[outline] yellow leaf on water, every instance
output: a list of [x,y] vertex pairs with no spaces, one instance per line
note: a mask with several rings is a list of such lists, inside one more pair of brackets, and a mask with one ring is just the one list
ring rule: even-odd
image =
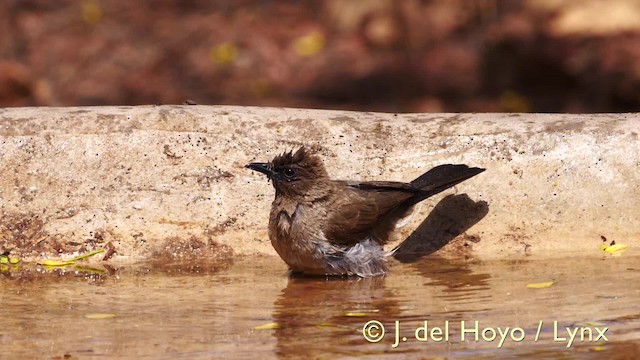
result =
[[362,312],[348,312],[344,314],[344,316],[351,317],[364,317],[369,315],[368,313]]
[[117,316],[115,314],[109,313],[94,313],[90,314],[85,314],[85,318],[89,319],[93,319],[97,320],[102,319],[109,319],[114,318]]
[[51,266],[53,267],[60,266],[72,265],[76,262],[72,260],[56,260],[46,259],[44,260],[39,262],[39,264],[46,266]]
[[67,260],[57,260],[47,259],[37,262],[42,265],[51,267],[62,266],[73,265],[77,261],[102,253],[106,250],[103,249],[99,249],[87,253],[78,255],[74,258]]
[[531,288],[536,289],[549,287],[555,282],[551,281],[549,282],[535,283],[531,283],[526,285],[527,288]]
[[269,330],[278,329],[279,327],[278,323],[274,322],[269,322],[271,323],[267,323],[254,327],[255,330]]
[[603,249],[604,252],[612,254],[621,253],[626,250],[627,246],[628,245],[622,244],[615,244],[608,246]]

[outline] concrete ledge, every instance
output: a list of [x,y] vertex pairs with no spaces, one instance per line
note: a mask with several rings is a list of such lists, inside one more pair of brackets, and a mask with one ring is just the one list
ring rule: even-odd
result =
[[[451,162],[486,167],[488,171],[427,202],[415,218],[422,219],[448,194],[466,193],[471,201],[484,201],[488,207],[487,215],[439,251],[444,254],[490,257],[563,254],[581,252],[597,254],[601,235],[636,248],[640,245],[640,114],[559,115],[527,114],[391,114],[293,109],[216,106],[143,106],[137,107],[34,108],[0,109],[0,249],[37,257],[55,252],[75,252],[112,242],[120,259],[137,260],[164,253],[171,255],[190,252],[213,253],[230,248],[237,254],[274,253],[266,235],[267,216],[274,190],[266,180],[242,167],[252,160],[269,160],[274,154],[306,144],[318,148],[332,177],[375,180],[410,180],[434,165]],[[401,240],[420,224],[418,220],[399,233]]]

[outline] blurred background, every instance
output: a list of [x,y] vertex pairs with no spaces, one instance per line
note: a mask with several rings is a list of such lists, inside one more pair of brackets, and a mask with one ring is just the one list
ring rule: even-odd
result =
[[172,104],[193,103],[300,107],[395,112],[611,112],[640,110],[640,0],[368,0],[302,0],[296,1],[236,0],[232,1],[178,0],[135,1],[125,0],[8,0],[0,2],[0,106],[37,106]]

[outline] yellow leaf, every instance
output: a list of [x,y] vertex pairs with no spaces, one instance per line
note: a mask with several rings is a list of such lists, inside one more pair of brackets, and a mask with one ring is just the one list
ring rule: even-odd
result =
[[615,244],[604,248],[603,251],[611,254],[620,253],[626,250],[627,246],[628,245],[622,244]]
[[225,42],[212,47],[209,52],[209,56],[211,61],[217,64],[222,65],[227,65],[235,62],[238,56],[238,50],[234,43],[229,42]]
[[13,258],[9,258],[9,263],[11,264],[15,264],[19,263],[20,259],[15,257],[11,257]]
[[87,253],[79,255],[76,257],[70,260],[71,261],[76,261],[80,260],[93,256],[97,254],[103,253],[106,250],[102,249],[100,249]]
[[89,319],[93,319],[97,320],[102,319],[109,319],[114,318],[117,316],[115,314],[109,313],[94,313],[90,314],[84,314],[85,318]]
[[549,287],[555,282],[551,281],[549,282],[535,283],[531,283],[526,285],[527,288],[531,288],[536,289]]
[[293,46],[296,53],[301,56],[313,56],[322,51],[325,46],[325,37],[320,31],[315,31],[307,35],[297,38],[294,42]]
[[344,316],[351,317],[363,317],[368,316],[368,313],[362,312],[348,312],[344,314]]
[[278,323],[274,322],[270,322],[265,324],[259,325],[253,328],[256,330],[269,330],[278,329],[279,327]]
[[7,264],[9,261],[8,257],[4,255],[0,255],[0,264]]
[[58,266],[62,266],[71,265],[75,263],[75,261],[71,260],[56,260],[46,259],[44,260],[39,262],[39,264],[46,266],[54,266],[52,267]]
[[59,266],[64,266],[71,265],[75,264],[75,262],[106,251],[103,249],[99,249],[94,251],[76,256],[77,257],[67,260],[56,260],[46,259],[37,263],[41,264],[41,265],[54,267]]

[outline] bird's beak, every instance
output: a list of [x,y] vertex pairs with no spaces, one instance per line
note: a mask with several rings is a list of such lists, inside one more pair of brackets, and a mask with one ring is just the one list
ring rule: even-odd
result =
[[246,168],[263,173],[264,174],[270,179],[275,175],[275,173],[272,169],[270,163],[250,163],[244,166],[246,167]]

